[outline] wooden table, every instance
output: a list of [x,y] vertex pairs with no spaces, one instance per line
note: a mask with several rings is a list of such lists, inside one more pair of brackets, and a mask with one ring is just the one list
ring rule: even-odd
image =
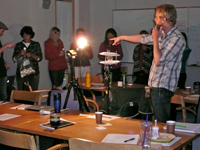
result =
[[[0,127],[3,128],[14,130],[31,134],[38,135],[55,138],[64,140],[68,140],[70,138],[81,138],[101,142],[106,135],[110,133],[129,134],[139,134],[140,129],[139,124],[142,120],[128,120],[125,118],[120,118],[115,120],[109,121],[112,125],[105,130],[98,130],[94,128],[98,126],[97,125],[94,119],[90,119],[83,116],[79,116],[80,111],[65,111],[60,113],[60,117],[77,123],[74,125],[58,129],[53,131],[40,127],[39,124],[44,123],[49,121],[49,115],[39,115],[39,113],[34,111],[20,110],[13,110],[9,108],[20,104],[12,103],[0,105],[0,114],[8,113],[13,114],[18,114],[22,116],[16,118],[5,121],[0,121]],[[200,135],[196,134],[192,134],[177,132],[174,134],[183,138],[170,147],[163,147],[162,150],[177,150],[185,146],[192,141],[196,139]],[[163,129],[164,123],[157,123],[160,128],[160,132],[164,132]]]
[[113,82],[111,86],[110,84],[109,91],[106,87],[104,88],[97,88],[99,87],[93,88],[94,87],[88,88],[84,86],[80,86],[81,89],[87,90],[91,92],[92,94],[93,100],[96,100],[95,95],[93,91],[99,91],[104,92],[106,93],[100,109],[106,113],[114,115],[118,114],[121,107],[125,104],[131,102],[138,101],[142,99],[144,99],[145,91],[144,86],[145,88],[145,85],[137,84],[131,84],[133,85],[128,84],[127,83],[125,87],[121,87],[119,88],[116,82]]

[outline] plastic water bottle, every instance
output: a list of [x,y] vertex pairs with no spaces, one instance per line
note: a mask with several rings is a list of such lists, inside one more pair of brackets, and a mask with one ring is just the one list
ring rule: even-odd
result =
[[56,113],[60,113],[61,107],[61,94],[59,93],[55,93],[54,96],[54,112]]
[[86,87],[89,88],[91,87],[91,84],[90,73],[91,72],[87,71],[86,76]]
[[122,74],[123,82],[123,87],[127,86],[126,85],[126,73],[124,73]]

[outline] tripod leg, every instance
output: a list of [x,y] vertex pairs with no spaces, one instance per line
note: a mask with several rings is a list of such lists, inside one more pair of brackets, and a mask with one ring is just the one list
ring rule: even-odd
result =
[[68,88],[68,91],[66,96],[64,106],[63,104],[63,109],[67,109],[66,108],[68,101],[71,90],[72,86],[71,82]]
[[83,96],[80,88],[77,88],[77,93],[79,104],[80,105],[79,108],[80,111],[85,111],[90,112],[88,107]]

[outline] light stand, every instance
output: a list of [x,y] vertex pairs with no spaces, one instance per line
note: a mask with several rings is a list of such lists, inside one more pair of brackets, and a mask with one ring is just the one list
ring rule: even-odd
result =
[[72,88],[73,86],[74,92],[74,100],[78,100],[79,104],[79,110],[81,111],[85,111],[90,112],[88,107],[87,106],[87,105],[81,91],[80,87],[78,83],[78,81],[79,80],[75,79],[74,62],[74,60],[77,54],[78,53],[74,50],[69,50],[67,55],[72,58],[72,79],[69,84],[68,89],[68,91],[66,97],[65,102],[63,106],[63,109],[67,109],[66,108],[68,102],[69,96]]
[[109,82],[110,84],[110,79],[111,65],[119,63],[121,61],[116,60],[112,60],[113,56],[116,56],[116,59],[118,55],[119,57],[119,54],[111,52],[103,52],[101,53],[100,54],[100,55],[104,55],[105,57],[105,61],[101,61],[100,64],[104,64],[106,66],[105,69],[105,77],[103,78],[107,79],[106,87],[105,98],[103,102],[101,107],[101,111],[102,111],[107,114],[110,114],[110,102],[109,95],[110,89]]
[[104,78],[105,81],[106,79],[106,88],[104,102],[101,107],[101,111],[105,113],[106,114],[110,114],[110,102],[109,97],[110,85],[109,87],[110,79],[110,71],[111,65],[109,65],[105,67]]

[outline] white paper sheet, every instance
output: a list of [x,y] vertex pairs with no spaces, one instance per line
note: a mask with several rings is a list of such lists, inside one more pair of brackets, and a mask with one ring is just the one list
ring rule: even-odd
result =
[[[117,116],[108,115],[104,115],[103,113],[102,120],[107,121],[115,120],[116,119],[121,118]],[[95,115],[91,115],[87,116],[87,118],[90,118],[95,119]]]
[[[138,143],[139,135],[139,134],[132,135],[126,134],[107,134],[106,137],[101,141],[107,143],[111,143],[126,144],[136,144]],[[134,140],[131,140],[127,142],[124,141],[134,138]]]
[[21,115],[9,114],[5,113],[5,114],[0,115],[0,121],[4,121],[18,117],[22,116]]
[[26,104],[22,104],[14,107],[9,108],[11,109],[22,110],[24,110],[28,107],[33,106],[31,105]]
[[8,102],[0,101],[0,105],[6,104],[11,102]]

